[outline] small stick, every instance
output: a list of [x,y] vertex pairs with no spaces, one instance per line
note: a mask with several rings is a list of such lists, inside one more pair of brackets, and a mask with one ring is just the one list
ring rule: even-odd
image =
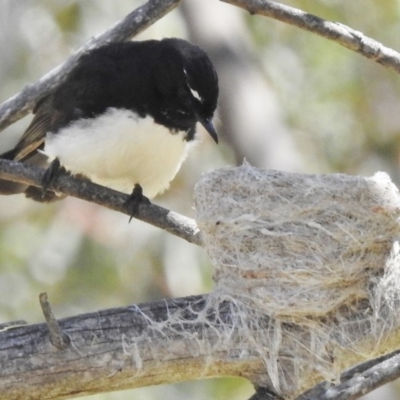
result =
[[50,341],[57,349],[62,350],[66,348],[70,344],[70,340],[68,336],[62,330],[53,313],[49,301],[48,303],[48,298],[47,293],[40,293],[39,298],[40,303],[49,331]]

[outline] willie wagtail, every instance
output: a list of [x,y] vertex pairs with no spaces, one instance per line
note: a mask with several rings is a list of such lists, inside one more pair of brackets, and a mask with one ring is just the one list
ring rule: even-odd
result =
[[[218,136],[211,121],[217,105],[218,91],[218,81],[216,72],[208,56],[201,48],[181,39],[171,38],[160,40],[112,43],[91,51],[82,57],[63,83],[36,104],[33,120],[15,147],[0,157],[43,166],[52,161],[52,167],[60,165],[72,174],[85,177],[96,183],[130,194],[135,186],[145,197],[152,198],[167,188],[186,157],[189,145],[195,137],[197,122],[201,123],[216,142]],[[0,179],[0,194],[25,193],[27,197],[40,201],[51,201],[61,197],[50,191]],[[51,178],[54,171],[44,175]],[[52,182],[44,182],[45,189]]]

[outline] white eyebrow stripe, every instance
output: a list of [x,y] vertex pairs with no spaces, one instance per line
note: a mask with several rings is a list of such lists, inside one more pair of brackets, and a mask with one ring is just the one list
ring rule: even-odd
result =
[[202,101],[201,97],[200,96],[197,91],[193,89],[189,86],[189,88],[193,96],[194,97],[200,101]]
[[[203,100],[197,91],[191,88],[188,82],[188,86],[190,90],[193,97],[202,102]],[[186,77],[188,78],[188,75],[186,69],[183,69],[183,71]]]

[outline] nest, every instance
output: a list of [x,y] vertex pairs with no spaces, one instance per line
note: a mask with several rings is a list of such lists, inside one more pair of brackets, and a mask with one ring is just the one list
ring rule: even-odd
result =
[[253,377],[257,385],[272,385],[279,394],[291,398],[322,380],[336,380],[343,369],[391,350],[400,337],[400,253],[398,241],[400,234],[400,198],[398,190],[385,173],[378,173],[369,178],[339,174],[327,175],[309,175],[260,170],[246,165],[214,171],[204,176],[194,189],[198,225],[202,232],[206,250],[215,269],[214,277],[216,286],[210,297],[213,305],[228,301],[234,304],[232,320],[240,337],[239,341],[225,341],[236,354],[239,347],[244,352],[257,353],[264,362],[266,374]]

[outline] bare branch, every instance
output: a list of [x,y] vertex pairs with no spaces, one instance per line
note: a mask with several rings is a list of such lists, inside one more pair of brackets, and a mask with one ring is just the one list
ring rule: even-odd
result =
[[310,390],[297,397],[296,400],[350,400],[357,399],[383,385],[400,377],[400,355],[398,350],[394,352],[378,358],[374,360],[370,360],[346,371],[341,376],[341,383],[335,386],[328,382],[322,382]]
[[[128,195],[116,191],[96,184],[89,181],[72,177],[67,174],[62,174],[54,181],[53,188],[58,192],[94,203],[125,214],[130,216],[125,206]],[[153,204],[148,204],[142,203],[135,218],[148,223],[165,230],[194,244],[201,245],[201,239],[200,232],[194,220],[186,217]],[[42,179],[45,169],[9,160],[0,159],[0,178],[13,181],[40,187]]]
[[216,354],[210,355],[223,332],[216,322],[216,315],[229,323],[229,306],[220,305],[216,312],[207,312],[205,318],[198,318],[207,306],[207,296],[194,296],[186,298],[160,301],[152,303],[111,309],[64,319],[58,321],[61,328],[71,340],[71,345],[59,352],[49,341],[47,323],[12,328],[0,332],[0,388],[2,400],[28,399],[32,400],[51,399],[64,399],[98,393],[186,380],[219,376],[242,376],[250,379],[265,368],[257,357],[248,353],[245,358],[240,350],[240,332],[233,332],[230,340],[238,346],[237,352],[220,349]]
[[256,14],[261,15],[275,19],[317,34],[328,39],[336,42],[347,48],[384,66],[400,74],[400,54],[393,50],[384,46],[375,40],[365,36],[362,33],[340,23],[328,21],[316,16],[302,11],[298,9],[271,1],[265,0],[219,0],[248,10],[250,14]]
[[37,100],[45,95],[60,84],[71,69],[76,65],[79,58],[89,50],[111,42],[127,40],[143,31],[162,17],[178,5],[181,0],[150,0],[129,14],[122,20],[112,27],[100,35],[93,37],[88,41],[62,64],[52,70],[35,83],[28,85],[19,93],[6,101],[0,105],[0,131],[29,113]]
[[[295,400],[355,400],[379,387],[400,377],[400,349],[391,353],[357,365],[349,369],[340,375],[340,379],[341,383],[337,385],[326,381],[320,383],[316,385],[311,389],[298,396]],[[281,398],[268,391],[266,388],[258,388],[255,395],[248,400],[275,400]]]

